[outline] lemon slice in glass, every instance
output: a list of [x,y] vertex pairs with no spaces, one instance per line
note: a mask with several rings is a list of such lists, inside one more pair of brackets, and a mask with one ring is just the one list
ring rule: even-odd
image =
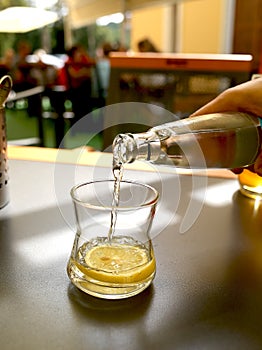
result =
[[114,244],[110,245],[101,245],[92,248],[86,252],[85,262],[89,268],[81,266],[81,270],[85,273],[85,275],[98,281],[123,284],[126,283],[136,283],[145,280],[153,274],[155,273],[155,259],[153,256],[150,260],[147,252],[143,247],[120,244]]

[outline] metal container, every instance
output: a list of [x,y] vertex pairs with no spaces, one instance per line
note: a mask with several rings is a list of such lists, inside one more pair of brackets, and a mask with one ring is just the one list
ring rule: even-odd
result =
[[6,125],[5,116],[5,101],[6,101],[12,86],[12,81],[10,76],[3,76],[0,81],[0,209],[4,207],[8,203],[9,199],[9,192],[8,188],[9,184],[8,168],[7,149]]

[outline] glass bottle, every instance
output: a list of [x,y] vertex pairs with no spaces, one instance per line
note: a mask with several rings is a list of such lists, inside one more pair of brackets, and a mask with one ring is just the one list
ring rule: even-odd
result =
[[116,135],[113,144],[113,150],[114,164],[118,164],[131,163],[136,160],[143,160],[158,164],[172,165],[177,167],[190,168],[235,168],[247,166],[253,163],[259,153],[262,139],[261,129],[259,118],[243,113],[228,113],[217,113],[188,118],[172,122],[154,127],[144,133],[133,134],[129,133]]

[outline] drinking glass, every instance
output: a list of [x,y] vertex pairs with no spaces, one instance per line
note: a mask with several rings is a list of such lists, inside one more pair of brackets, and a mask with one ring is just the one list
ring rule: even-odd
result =
[[70,258],[67,267],[68,276],[74,285],[87,294],[106,299],[120,299],[136,295],[149,286],[154,278],[156,265],[152,243],[150,237],[150,231],[159,196],[158,192],[151,186],[131,181],[121,181],[119,202],[117,207],[112,206],[114,191],[114,180],[100,180],[79,184],[72,188],[71,193],[75,211],[76,223],[76,234]]

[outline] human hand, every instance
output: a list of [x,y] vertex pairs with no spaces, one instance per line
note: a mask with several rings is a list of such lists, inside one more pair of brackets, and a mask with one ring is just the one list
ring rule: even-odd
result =
[[[249,113],[260,118],[262,117],[262,78],[258,78],[228,89],[223,92],[214,99],[193,113],[190,117],[198,116],[199,115],[223,112],[242,112]],[[254,164],[246,168],[259,175],[262,176],[262,149],[256,160]],[[237,174],[241,173],[245,169],[241,168],[231,170]]]

